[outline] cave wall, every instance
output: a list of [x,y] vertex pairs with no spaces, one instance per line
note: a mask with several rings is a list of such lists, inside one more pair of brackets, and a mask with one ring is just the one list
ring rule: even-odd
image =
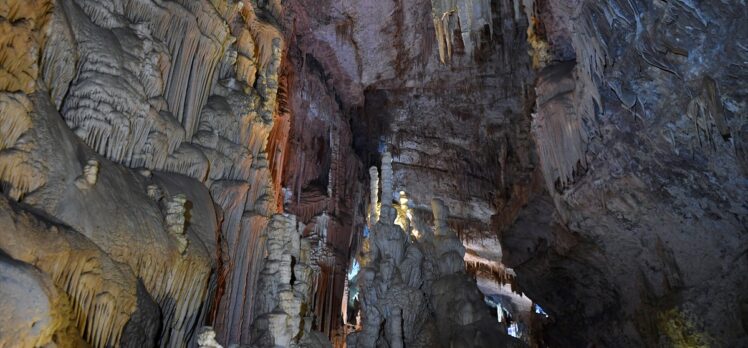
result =
[[[365,244],[364,232],[370,210],[368,167],[379,164],[381,152],[392,152],[394,183],[380,201],[398,201],[404,191],[421,230],[433,223],[430,201],[440,197],[450,209],[445,220],[466,247],[464,262],[485,296],[497,293],[504,283],[528,295],[551,315],[535,342],[556,346],[747,345],[746,250],[748,123],[746,119],[746,5],[741,1],[696,1],[400,0],[391,2],[314,0],[172,0],[8,0],[0,4],[0,214],[3,224],[0,252],[3,276],[0,309],[39,315],[38,326],[18,325],[17,316],[0,320],[0,345],[183,346],[195,343],[199,326],[211,324],[220,343],[273,345],[278,342],[343,345],[349,263]],[[306,282],[296,290],[297,269],[286,264],[303,256],[312,270],[298,269]],[[18,286],[29,287],[30,295],[15,302]],[[308,256],[293,245],[297,239],[309,245]],[[207,343],[213,331],[200,329]],[[276,283],[273,276],[295,274]]]
[[[271,174],[266,144],[274,124],[283,41],[278,30],[257,17],[265,9],[238,2],[66,1],[9,1],[0,6],[7,49],[3,48],[2,137],[0,176],[3,194],[21,203],[13,209],[33,211],[67,230],[61,235],[54,226],[49,235],[24,233],[24,226],[4,231],[20,241],[8,240],[2,251],[16,260],[34,264],[70,301],[69,318],[80,334],[91,346],[134,345],[186,346],[193,338],[197,327],[214,320],[222,341],[240,342],[250,326],[238,321],[251,314],[252,295],[264,253],[260,240],[266,221],[277,209],[279,173]],[[30,247],[34,242],[53,241],[57,251]],[[46,290],[51,301],[59,302],[57,293]]]
[[746,179],[744,149],[745,127],[745,48],[740,38],[745,36],[746,5],[738,2],[582,1],[565,2],[525,1],[532,26],[533,60],[538,71],[536,108],[531,125],[548,193],[537,195],[502,239],[506,263],[517,271],[520,288],[546,308],[555,321],[546,328],[546,344],[565,346],[591,342],[603,346],[741,346],[746,344],[745,310],[746,272]]

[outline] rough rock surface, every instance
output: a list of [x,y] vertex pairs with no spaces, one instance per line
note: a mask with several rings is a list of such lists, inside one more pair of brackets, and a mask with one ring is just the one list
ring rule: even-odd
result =
[[[360,261],[361,269],[354,279],[360,305],[360,320],[356,324],[360,329],[348,335],[347,346],[367,348],[385,345],[391,347],[459,347],[524,346],[521,342],[509,337],[503,333],[483,303],[483,297],[474,281],[466,273],[463,259],[465,251],[464,246],[455,233],[448,228],[446,220],[449,213],[442,200],[433,200],[435,228],[432,232],[429,228],[415,232],[395,224],[396,210],[389,201],[381,201],[379,219],[371,221],[371,233],[365,241]],[[382,162],[382,197],[392,190],[392,171],[390,153],[384,152]]]
[[748,219],[747,25],[746,1],[546,0],[3,0],[0,7],[0,313],[0,347],[57,345],[102,347],[295,345],[302,346],[406,346],[515,344],[499,331],[511,333],[533,346],[748,346]]
[[[235,281],[230,269],[221,269],[221,279],[214,273],[220,265],[234,264],[229,245],[219,245],[240,235],[252,235],[249,226],[242,228],[242,213],[271,215],[275,196],[264,150],[272,126],[281,42],[277,31],[258,20],[252,5],[233,2],[87,1],[11,1],[0,4],[4,43],[2,68],[0,96],[0,179],[3,193],[30,208],[67,226],[64,234],[55,233],[46,238],[6,228],[8,243],[1,249],[11,257],[34,264],[81,308],[69,314],[81,335],[91,346],[136,345],[186,346],[193,338],[196,325],[205,321],[216,291],[228,284],[242,288],[248,279]],[[252,183],[251,194],[245,189],[238,216],[230,209],[235,202],[220,200],[220,194],[237,186],[236,182]],[[218,236],[219,220],[211,193],[222,206],[224,236]],[[57,245],[58,250],[36,249],[32,255],[31,243]],[[246,267],[236,267],[244,274],[249,273]]]
[[572,346],[590,342],[603,346],[744,346],[748,332],[745,326],[746,260],[747,188],[744,151],[746,100],[746,27],[742,20],[748,8],[741,2],[574,1],[570,2],[524,1],[538,34],[535,54],[544,56],[536,85],[537,107],[532,126],[547,192],[534,198],[508,233],[504,233],[505,262],[516,269],[518,286],[548,311],[555,321],[545,329],[545,341],[551,345]]
[[307,336],[317,335],[310,330],[313,317],[310,309],[313,299],[313,280],[319,276],[319,267],[312,264],[312,250],[309,240],[300,238],[304,228],[303,224],[297,224],[295,215],[277,214],[272,217],[265,230],[267,255],[258,282],[258,292],[255,298],[256,306],[252,329],[253,347],[306,347]]

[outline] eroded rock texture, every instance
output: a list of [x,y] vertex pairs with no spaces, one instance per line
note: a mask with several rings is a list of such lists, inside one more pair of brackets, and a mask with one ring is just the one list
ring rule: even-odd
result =
[[744,1],[548,0],[1,0],[0,7],[0,307],[0,347],[303,346],[498,346],[521,344],[503,333],[509,332],[531,346],[748,346],[748,227],[748,123],[746,116],[747,7]]
[[[385,345],[391,347],[455,347],[524,346],[521,342],[508,337],[499,327],[483,303],[483,297],[474,281],[466,274],[464,260],[465,249],[459,238],[447,225],[448,210],[441,200],[435,199],[433,205],[435,226],[433,231],[427,227],[421,231],[405,230],[395,223],[397,211],[388,201],[381,201],[379,220],[371,220],[371,233],[365,241],[360,261],[361,269],[354,279],[360,310],[356,332],[349,334],[347,344],[351,347],[375,347]],[[382,197],[387,197],[392,188],[392,171],[390,154],[385,151],[382,161]]]
[[[0,174],[3,193],[31,208],[67,226],[63,235],[56,229],[45,238],[7,227],[3,251],[16,260],[34,264],[69,296],[75,310],[56,316],[69,316],[82,337],[92,346],[133,345],[186,346],[191,340],[197,325],[205,322],[210,306],[220,306],[219,319],[247,312],[244,290],[254,284],[245,246],[275,209],[276,192],[264,149],[273,125],[282,43],[278,30],[259,20],[251,3],[194,1],[176,2],[144,1],[71,1],[11,1],[1,4],[3,55]],[[233,337],[222,320],[216,319],[224,338]],[[59,246],[55,249],[33,248],[34,243]],[[219,289],[222,302],[212,301]],[[58,301],[53,293],[46,292],[51,302]]]
[[531,124],[548,193],[535,198],[509,232],[504,235],[505,261],[517,270],[519,287],[547,309],[556,322],[546,329],[546,343],[559,346],[578,345],[588,341],[603,346],[741,346],[746,344],[745,312],[741,308],[746,290],[746,177],[743,144],[746,106],[745,73],[746,5],[738,2],[636,1],[525,1],[541,52],[547,59],[541,64],[536,85],[537,109]]

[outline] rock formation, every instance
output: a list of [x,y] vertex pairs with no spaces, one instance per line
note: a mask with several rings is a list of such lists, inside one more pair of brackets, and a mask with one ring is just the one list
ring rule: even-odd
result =
[[745,88],[739,77],[745,75],[745,63],[737,62],[746,49],[739,39],[748,29],[733,18],[748,11],[744,4],[730,3],[711,4],[686,2],[656,3],[637,1],[577,1],[567,4],[545,1],[525,1],[525,8],[547,50],[548,61],[540,67],[535,91],[537,109],[531,122],[547,192],[537,195],[502,239],[506,263],[517,271],[517,285],[556,319],[543,330],[547,345],[571,346],[592,343],[602,346],[745,346],[747,328],[737,319],[746,317],[737,304],[742,303],[747,281],[737,274],[745,273],[745,205],[741,203],[746,191],[740,129],[745,128],[745,104]]
[[255,310],[256,316],[253,320],[253,347],[288,347],[307,346],[302,343],[312,334],[309,323],[313,320],[311,313],[313,279],[317,277],[318,267],[312,267],[311,246],[308,239],[301,239],[302,224],[297,225],[295,215],[276,214],[272,217],[265,231],[267,256],[258,281],[258,295],[255,299]]
[[[232,277],[230,268],[221,279],[213,275],[219,265],[237,264],[226,241],[235,242],[237,234],[251,238],[250,215],[271,216],[274,197],[264,149],[272,125],[282,40],[276,30],[258,20],[253,5],[231,1],[201,2],[108,1],[96,2],[67,0],[63,1],[9,1],[0,6],[4,34],[3,57],[16,63],[2,66],[0,100],[0,169],[2,193],[72,229],[70,233],[88,241],[103,261],[116,264],[126,282],[75,276],[81,272],[103,274],[106,263],[61,260],[40,271],[61,282],[56,285],[70,296],[74,308],[83,308],[69,314],[81,337],[94,346],[125,345],[141,341],[147,345],[186,346],[193,338],[196,324],[206,320],[211,303],[240,311],[244,300],[234,297],[232,289],[249,286],[247,277]],[[252,183],[252,193],[245,190],[238,216],[232,209],[236,202],[219,200],[223,191],[243,187]],[[7,244],[2,251],[19,261],[32,262],[27,257],[20,244]],[[222,203],[224,236],[216,238],[219,223],[211,193]],[[159,303],[155,313],[140,314],[136,309],[142,301]],[[215,303],[212,298],[219,288],[228,300]],[[59,252],[86,257],[80,250],[68,247]],[[36,262],[54,263],[51,256],[39,255]],[[218,264],[215,255],[227,258]],[[247,267],[236,266],[246,275]],[[241,59],[231,60],[241,51]],[[139,326],[147,329],[127,330]]]
[[[376,347],[384,344],[391,347],[522,346],[519,341],[514,341],[501,332],[483,304],[483,298],[474,281],[466,274],[463,259],[465,251],[463,244],[453,231],[448,228],[446,223],[449,211],[441,200],[435,199],[432,203],[435,223],[434,231],[424,231],[418,239],[411,241],[401,227],[395,224],[396,212],[390,200],[382,200],[380,219],[373,224],[360,259],[361,270],[357,277],[357,288],[360,298],[360,330],[348,335],[348,347]],[[385,152],[382,157],[382,197],[387,197],[384,192],[391,192],[392,185],[389,153]]]
[[0,347],[215,347],[270,346],[327,347],[496,346],[524,344],[531,346],[748,346],[748,233],[748,130],[747,107],[748,7],[744,1],[546,0],[1,0],[0,5],[0,313]]

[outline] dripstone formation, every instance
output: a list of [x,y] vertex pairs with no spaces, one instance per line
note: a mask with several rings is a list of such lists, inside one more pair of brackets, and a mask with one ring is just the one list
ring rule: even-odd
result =
[[[363,247],[359,262],[361,266],[356,282],[360,299],[360,329],[348,336],[348,346],[361,348],[385,346],[394,347],[461,347],[524,346],[524,344],[500,331],[495,319],[490,316],[474,280],[466,274],[463,260],[465,249],[461,241],[446,223],[449,211],[441,200],[435,199],[432,203],[434,215],[434,230],[424,229],[417,238],[394,223],[397,215],[391,199],[392,185],[391,155],[386,151],[382,157],[382,198],[378,220],[372,221],[371,232]],[[372,192],[372,197],[376,197],[376,192]]]
[[0,0],[0,348],[53,347],[378,347],[712,347],[748,347],[748,2],[735,0]]

